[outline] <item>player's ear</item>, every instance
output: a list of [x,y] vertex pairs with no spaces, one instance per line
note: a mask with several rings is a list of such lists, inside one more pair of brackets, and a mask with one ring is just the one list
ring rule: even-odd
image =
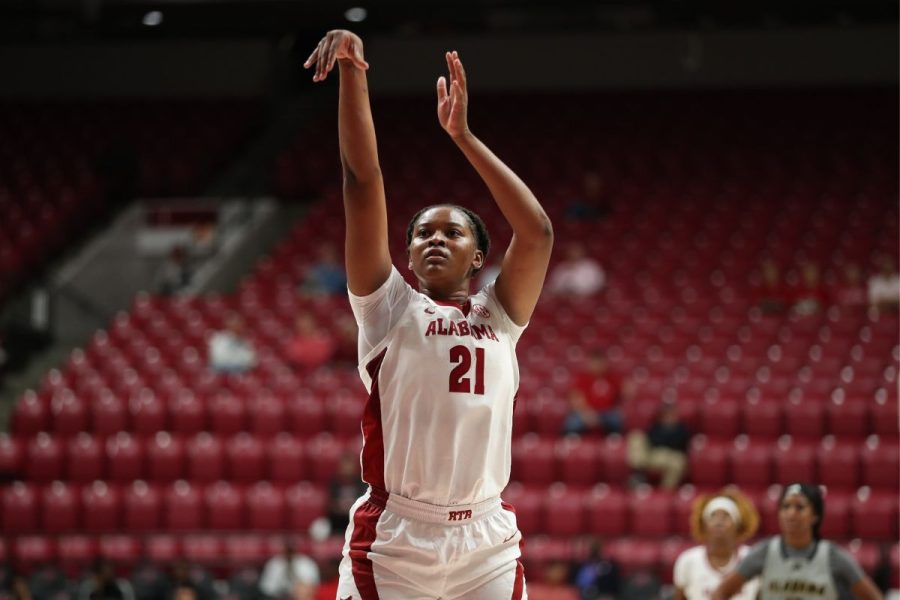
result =
[[472,268],[476,270],[480,270],[484,265],[484,253],[480,250],[476,250],[473,259],[472,264]]

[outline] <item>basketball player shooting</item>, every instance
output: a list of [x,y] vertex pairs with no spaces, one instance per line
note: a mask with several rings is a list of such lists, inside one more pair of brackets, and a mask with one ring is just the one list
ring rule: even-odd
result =
[[343,196],[346,226],[345,256],[351,306],[359,326],[360,375],[370,395],[363,416],[362,475],[370,489],[352,506],[340,570],[338,598],[359,600],[420,598],[486,600],[527,598],[520,558],[520,535],[512,509],[499,498],[509,479],[513,401],[518,385],[517,342],[531,316],[543,285],[554,239],[550,220],[526,184],[474,135],[467,122],[468,94],[465,70],[457,52],[445,53],[448,75],[437,79],[437,121],[480,176],[513,232],[496,281],[470,295],[471,278],[483,267],[491,243],[482,220],[468,208],[440,203],[424,208],[411,218],[407,231],[408,266],[418,279],[418,290],[408,285],[390,260],[385,192],[369,100],[363,41],[350,31],[328,31],[303,66],[314,71],[313,81],[324,82],[337,64],[339,80],[338,129],[343,175]]

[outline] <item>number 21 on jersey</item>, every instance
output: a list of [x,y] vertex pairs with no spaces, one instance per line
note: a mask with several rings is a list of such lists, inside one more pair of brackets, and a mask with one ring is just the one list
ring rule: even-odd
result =
[[478,346],[474,350],[474,390],[471,382],[472,376],[471,372],[473,359],[471,350],[466,346],[458,345],[450,348],[450,361],[456,365],[451,371],[449,379],[449,392],[472,393],[479,395],[484,395],[484,348]]

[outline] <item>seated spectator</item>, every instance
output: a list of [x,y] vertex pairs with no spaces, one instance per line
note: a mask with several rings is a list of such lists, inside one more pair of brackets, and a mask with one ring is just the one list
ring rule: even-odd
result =
[[611,600],[617,597],[620,589],[620,568],[616,561],[603,555],[602,542],[598,539],[593,539],[591,543],[588,558],[576,570],[574,582],[580,593],[580,600]]
[[895,268],[893,260],[888,256],[883,256],[879,262],[879,271],[871,276],[868,281],[868,293],[869,303],[872,308],[881,312],[896,312],[900,303],[900,275]]
[[125,579],[117,578],[112,563],[104,559],[99,559],[95,566],[93,574],[83,581],[79,588],[78,600],[134,600],[135,596],[130,583]]
[[557,264],[551,271],[547,286],[550,292],[559,295],[590,296],[602,290],[605,284],[605,272],[599,263],[588,255],[584,246],[579,243],[571,243],[567,248],[565,259]]
[[273,557],[266,562],[259,584],[260,591],[267,597],[282,600],[313,600],[316,588],[319,583],[319,572],[317,564],[310,558],[295,552],[291,540],[285,538],[282,554]]
[[189,285],[193,274],[185,247],[181,245],[176,245],[172,249],[170,254],[160,266],[154,277],[154,288],[157,294],[167,296],[176,294]]
[[576,588],[569,584],[569,565],[561,559],[555,559],[549,561],[545,564],[539,581],[527,584],[528,597],[540,600],[578,600],[579,596]]
[[171,574],[171,587],[167,596],[168,600],[213,600],[217,597],[212,578],[201,566],[189,564],[186,560],[178,560],[172,565]]
[[208,345],[208,357],[210,369],[220,373],[243,373],[255,367],[257,360],[256,352],[252,344],[244,335],[244,322],[238,315],[232,314],[227,318],[225,329],[216,332],[210,337]]
[[8,564],[0,563],[0,600],[31,600],[32,596],[26,580],[12,569]]
[[808,262],[801,267],[801,279],[798,285],[794,290],[793,297],[792,311],[799,316],[807,316],[819,313],[826,307],[828,299],[820,279],[819,268],[814,263]]
[[570,411],[564,423],[563,434],[579,434],[589,431],[603,431],[609,433],[617,433],[622,431],[623,423],[621,404],[631,393],[631,384],[616,373],[610,370],[608,358],[603,350],[597,349],[591,352],[585,369],[576,373],[573,378],[572,385],[569,393]]
[[167,574],[156,564],[148,559],[140,562],[132,572],[130,578],[134,594],[136,600],[166,600],[168,593],[172,588],[172,582]]
[[353,453],[345,453],[340,458],[337,470],[329,482],[329,488],[327,516],[329,522],[331,535],[342,534],[347,528],[349,524],[349,513],[352,506],[367,490],[367,486],[361,479],[359,456]]
[[609,214],[611,207],[609,193],[600,174],[593,170],[589,170],[584,173],[581,192],[569,202],[565,212],[565,217],[570,220],[576,221],[580,220],[601,219]]
[[852,310],[865,307],[867,305],[868,297],[866,286],[863,280],[861,271],[858,265],[850,263],[844,266],[842,273],[842,279],[837,285],[833,294],[834,301],[838,306]]
[[662,402],[655,420],[647,432],[636,430],[629,434],[627,444],[627,457],[629,465],[633,470],[632,483],[639,483],[646,480],[646,472],[650,471],[662,473],[661,487],[668,489],[674,489],[680,484],[687,465],[687,450],[691,435],[690,431],[680,419],[675,404],[671,402]]
[[781,279],[781,274],[778,266],[773,260],[765,260],[761,266],[761,280],[755,290],[756,295],[755,302],[764,314],[770,315],[783,313],[788,308],[789,302],[788,294]]
[[314,369],[328,362],[335,354],[337,345],[331,334],[317,323],[314,316],[308,312],[301,312],[296,316],[294,333],[285,346],[284,351],[287,359],[295,367],[308,370]]
[[77,592],[77,586],[70,583],[60,568],[54,565],[43,565],[29,575],[28,588],[32,597],[36,600],[68,600],[76,598]]
[[319,260],[308,271],[301,285],[301,293],[307,296],[322,296],[343,295],[347,293],[347,281],[345,269],[339,259],[337,251],[331,244],[321,246]]

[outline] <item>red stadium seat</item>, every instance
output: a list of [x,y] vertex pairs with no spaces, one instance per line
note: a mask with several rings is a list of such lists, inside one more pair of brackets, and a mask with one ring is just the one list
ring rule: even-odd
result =
[[780,403],[748,399],[742,406],[744,432],[755,438],[767,437],[771,439],[779,437],[783,430],[783,412]]
[[218,393],[210,402],[209,409],[210,415],[211,431],[221,436],[230,436],[246,430],[246,416],[244,404],[240,399],[229,393]]
[[[224,539],[224,553],[227,560],[233,569],[238,569],[248,565],[257,565],[265,563],[271,556],[269,549],[261,536],[254,534],[230,536]],[[256,583],[255,578],[253,583]]]
[[70,577],[78,577],[92,566],[98,557],[98,547],[96,542],[93,538],[82,535],[68,535],[59,538],[57,544],[58,558],[63,571]]
[[585,499],[586,505],[587,530],[593,534],[603,536],[617,536],[626,534],[630,529],[628,499],[621,489],[604,484],[597,484]]
[[309,468],[307,472],[311,480],[322,483],[328,482],[336,469],[338,461],[343,449],[339,441],[334,438],[330,433],[323,432],[308,440],[306,447],[306,455]]
[[30,573],[39,567],[54,563],[58,558],[56,538],[42,534],[41,535],[21,536],[14,541],[14,549],[15,563],[18,569],[25,573]]
[[110,481],[127,482],[141,479],[144,475],[144,452],[143,445],[128,432],[120,432],[110,437],[106,440],[106,453],[108,465],[108,477]]
[[621,568],[621,574],[626,577],[639,573],[655,573],[660,556],[660,543],[655,540],[637,540],[630,538],[621,538],[606,545],[607,554],[618,562]]
[[879,566],[881,558],[881,549],[878,543],[861,540],[857,538],[843,545],[844,549],[853,557],[859,566],[868,574],[874,574]]
[[698,486],[713,487],[720,487],[730,481],[730,472],[729,457],[730,445],[723,441],[710,439],[703,435],[697,435],[692,438],[689,449],[688,456],[689,461],[688,474],[691,483]]
[[631,533],[636,536],[643,537],[665,537],[671,535],[674,529],[672,521],[673,517],[673,501],[671,492],[662,490],[655,490],[648,486],[639,486],[630,496],[628,506],[630,511]]
[[285,526],[285,501],[283,492],[266,481],[260,481],[248,489],[246,495],[246,502],[248,523],[249,529],[272,531],[282,531]]
[[119,535],[107,535],[99,537],[99,554],[103,557],[117,565],[127,569],[131,569],[136,565],[143,554],[143,548],[138,538],[125,534]]
[[179,391],[169,402],[169,410],[172,426],[172,432],[180,434],[194,434],[207,429],[207,418],[205,406],[193,393],[187,390]]
[[48,409],[45,405],[35,393],[29,390],[19,398],[12,415],[12,431],[19,435],[31,436],[35,435],[39,432],[48,430],[50,422],[50,414]]
[[162,504],[160,492],[155,485],[150,485],[140,480],[136,480],[123,493],[123,510],[124,530],[131,532],[145,532],[160,529],[163,523],[162,518]]
[[171,565],[178,559],[182,557],[181,539],[177,537],[169,534],[150,535],[145,542],[145,553],[148,559],[155,564],[164,565]]
[[857,443],[836,441],[832,436],[823,439],[817,451],[818,470],[820,483],[830,488],[855,489],[859,484],[860,466],[859,447]]
[[865,402],[848,399],[844,399],[843,395],[834,395],[827,405],[827,412],[828,432],[834,436],[864,438],[870,431],[868,406]]
[[223,445],[219,439],[208,432],[201,432],[189,440],[186,445],[185,450],[187,461],[187,479],[195,483],[210,483],[224,478],[225,470]]
[[883,441],[876,435],[872,435],[866,441],[861,450],[862,474],[862,482],[874,488],[889,489],[896,490],[900,484],[900,445],[895,441]]
[[118,488],[109,485],[103,481],[96,481],[82,489],[83,524],[84,530],[89,532],[106,531],[115,531],[119,529],[121,524],[122,511],[120,495]]
[[118,432],[128,430],[128,411],[125,402],[108,389],[103,389],[92,403],[92,429],[95,435],[113,435]]
[[775,472],[774,483],[785,485],[794,482],[816,481],[816,444],[810,440],[795,440],[789,436],[782,436],[778,441],[773,450],[774,474]]
[[90,434],[83,432],[70,441],[68,445],[67,459],[68,465],[67,472],[69,480],[80,483],[85,483],[104,478],[105,454],[100,441]]
[[166,430],[168,417],[167,410],[162,400],[155,395],[152,390],[145,387],[132,396],[129,403],[129,412],[132,425],[133,433],[149,436]]
[[27,460],[25,466],[25,472],[28,480],[32,482],[44,483],[63,478],[63,447],[60,441],[45,433],[40,433],[28,444]]
[[23,445],[21,441],[4,432],[0,434],[0,481],[8,481],[21,478],[24,474],[24,458]]
[[265,475],[265,449],[261,441],[247,433],[240,433],[224,444],[228,462],[228,474],[231,481],[247,483],[258,481]]
[[166,529],[173,531],[181,531],[198,530],[205,526],[204,509],[200,491],[185,480],[178,480],[170,485],[166,490],[164,496],[164,521]]
[[576,536],[583,532],[585,523],[584,512],[584,493],[577,490],[569,489],[564,483],[554,483],[549,489],[544,499],[543,518],[545,530],[549,535],[562,536]]
[[77,490],[62,481],[56,481],[43,489],[41,510],[42,520],[42,531],[49,533],[71,532],[79,528],[80,498]]
[[39,499],[37,491],[33,484],[17,481],[8,487],[0,488],[2,495],[2,505],[0,513],[2,529],[5,534],[13,535],[37,531],[39,524],[38,520],[39,512]]
[[740,406],[737,401],[719,398],[712,398],[703,402],[699,415],[700,425],[700,432],[711,438],[733,438],[740,432]]
[[327,499],[324,490],[316,487],[309,482],[301,482],[288,488],[285,492],[285,504],[287,511],[287,526],[289,530],[298,531],[306,531],[314,520],[325,515]]
[[888,491],[878,491],[865,487],[861,487],[851,502],[851,511],[852,529],[854,536],[864,539],[873,540],[896,541],[898,534],[898,511],[896,490]]
[[76,396],[71,390],[63,389],[54,394],[50,405],[53,424],[53,431],[64,436],[71,436],[88,429],[89,417],[88,411],[84,401]]
[[625,483],[631,474],[631,468],[628,463],[627,458],[627,447],[624,439],[618,435],[611,435],[604,438],[601,457],[602,467],[602,472],[605,474],[604,481],[609,484],[619,485]]
[[273,395],[265,394],[253,400],[253,408],[250,412],[250,431],[262,439],[270,439],[286,429],[286,411],[284,403]]
[[871,416],[873,427],[873,432],[884,439],[897,439],[900,428],[900,416],[898,416],[898,402],[896,398],[888,398],[886,393],[881,395],[876,393],[875,401],[870,403]]
[[185,461],[183,444],[180,438],[173,436],[167,432],[159,432],[147,441],[146,450],[149,480],[159,482],[170,482],[181,478],[184,474]]
[[302,442],[289,433],[281,432],[269,444],[268,450],[269,480],[278,483],[294,483],[306,478],[307,474],[305,466],[305,450]]
[[365,400],[346,395],[337,394],[335,397],[329,399],[327,406],[327,412],[330,412],[330,426],[329,431],[341,437],[346,437],[360,435],[361,429],[361,421],[363,414]]
[[730,452],[731,471],[733,483],[744,488],[764,487],[772,482],[772,455],[771,444],[768,440],[754,441],[745,436],[739,436],[734,442]]
[[322,404],[315,400],[304,397],[298,397],[287,402],[286,406],[288,421],[288,429],[296,435],[306,438],[312,437],[327,430],[325,410]]
[[554,449],[554,440],[541,437],[537,434],[529,433],[513,441],[512,450],[512,463],[511,478],[526,485],[548,485],[557,479],[556,475]]
[[693,508],[693,504],[698,495],[698,491],[695,486],[689,484],[681,486],[672,497],[672,517],[673,521],[672,530],[672,534],[688,537],[691,535],[690,528],[690,518]]
[[847,490],[839,489],[828,489],[825,499],[825,517],[823,521],[820,533],[824,536],[830,539],[846,539],[851,533],[851,528],[850,509],[852,497],[852,492]]
[[559,480],[569,485],[591,486],[603,479],[601,471],[602,464],[600,459],[602,451],[601,440],[588,437],[568,436],[556,441],[554,452],[556,458]]
[[243,494],[228,481],[219,481],[207,487],[204,496],[204,506],[208,528],[213,529],[238,530],[243,528],[245,523],[245,511]]
[[825,405],[813,400],[806,399],[800,400],[792,399],[785,406],[786,433],[796,438],[802,438],[817,439],[823,436],[825,429]]

